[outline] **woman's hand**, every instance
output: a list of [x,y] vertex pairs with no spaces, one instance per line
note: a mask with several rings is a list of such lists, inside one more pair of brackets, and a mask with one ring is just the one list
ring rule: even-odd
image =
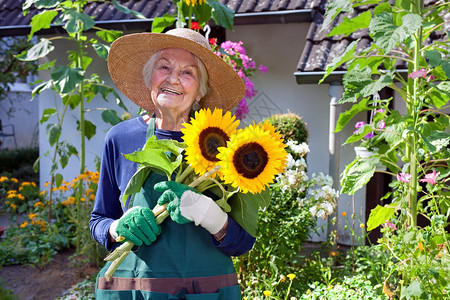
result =
[[151,209],[147,207],[141,207],[137,206],[131,208],[119,219],[113,222],[109,230],[112,237],[116,239],[119,236],[123,236],[127,240],[138,246],[143,244],[149,245],[156,240],[156,238],[161,232],[161,227],[156,224],[155,217]]
[[228,219],[228,215],[210,198],[183,184],[171,181],[157,183],[154,187],[156,191],[163,192],[157,203],[161,205],[167,203],[167,210],[171,216],[172,220],[180,224],[184,224],[193,220],[196,226],[200,225],[209,231],[213,235],[217,234],[226,224]]

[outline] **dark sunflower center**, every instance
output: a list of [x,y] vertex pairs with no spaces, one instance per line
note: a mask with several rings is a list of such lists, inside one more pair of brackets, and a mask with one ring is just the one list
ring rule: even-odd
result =
[[252,142],[243,145],[236,150],[233,157],[233,163],[238,173],[242,175],[247,178],[251,179],[255,178],[262,173],[268,162],[268,155],[264,148],[258,143]]
[[199,137],[199,141],[200,149],[202,156],[208,160],[216,163],[219,159],[215,158],[218,153],[217,147],[225,147],[226,143],[229,139],[228,135],[221,129],[217,127],[208,127],[201,132]]

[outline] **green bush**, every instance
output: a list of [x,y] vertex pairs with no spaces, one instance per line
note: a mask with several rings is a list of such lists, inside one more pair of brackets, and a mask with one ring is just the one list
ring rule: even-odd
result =
[[362,274],[351,277],[344,277],[341,283],[331,284],[327,285],[323,283],[316,282],[310,285],[310,289],[306,293],[301,296],[300,300],[311,300],[334,299],[359,300],[363,299],[372,300],[388,299],[388,297],[383,294],[382,285],[373,286],[371,282]]
[[276,130],[280,132],[286,141],[291,140],[296,141],[300,144],[304,142],[307,143],[308,135],[308,131],[306,126],[307,124],[303,121],[301,117],[293,113],[288,113],[284,114],[277,114],[273,115],[266,119],[274,126]]
[[3,175],[7,175],[21,180],[28,181],[38,181],[38,174],[33,170],[33,166],[39,156],[39,148],[22,148],[24,149],[10,150],[0,150],[0,169]]

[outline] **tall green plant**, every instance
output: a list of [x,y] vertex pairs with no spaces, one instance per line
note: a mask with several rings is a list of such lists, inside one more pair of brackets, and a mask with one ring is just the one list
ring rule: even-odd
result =
[[[423,0],[398,0],[394,2],[381,0],[359,1],[342,0],[330,1],[327,7],[324,24],[328,25],[339,13],[352,13],[356,7],[374,3],[373,10],[368,10],[353,18],[347,18],[331,31],[330,35],[344,34],[349,35],[359,29],[367,29],[373,42],[368,48],[358,51],[359,40],[352,42],[341,56],[335,59],[327,68],[324,79],[339,66],[345,64],[348,71],[343,79],[345,91],[339,103],[354,102],[351,108],[340,116],[336,127],[339,132],[360,112],[381,110],[385,115],[383,126],[362,125],[345,143],[359,142],[371,137],[376,131],[385,142],[388,147],[380,147],[377,153],[366,160],[358,157],[345,168],[341,182],[343,193],[353,194],[370,180],[379,161],[389,168],[389,173],[397,178],[391,185],[394,191],[384,197],[390,199],[391,204],[372,209],[367,225],[369,231],[391,220],[398,228],[393,236],[386,231],[382,241],[398,260],[390,274],[397,270],[402,278],[396,291],[391,291],[386,278],[385,290],[410,299],[428,295],[435,300],[448,294],[450,279],[448,274],[449,249],[448,234],[445,228],[448,224],[450,195],[448,191],[450,150],[449,117],[443,110],[449,108],[450,86],[449,40],[447,32],[442,40],[436,40],[437,33],[444,30],[444,15],[449,13],[450,5],[448,1],[433,1],[425,7]],[[384,88],[390,88],[402,99],[406,109],[405,113],[390,109],[393,99],[378,99],[378,93]],[[420,215],[428,219],[429,224],[419,228],[417,219]],[[397,65],[406,65],[407,74],[401,73]]]
[[[31,29],[28,39],[32,38],[39,30],[50,28],[51,24],[60,26],[66,31],[65,35],[46,38],[41,38],[39,42],[16,57],[23,61],[35,61],[48,55],[56,49],[52,41],[63,40],[72,47],[67,56],[69,63],[65,65],[57,64],[56,59],[40,65],[40,70],[48,70],[50,74],[50,79],[46,81],[38,80],[32,93],[33,97],[49,88],[55,92],[55,107],[44,109],[40,123],[46,123],[46,133],[50,146],[54,147],[53,152],[51,171],[51,186],[59,186],[63,180],[63,176],[57,172],[59,166],[64,169],[69,162],[69,158],[73,155],[79,156],[80,162],[80,174],[84,173],[86,167],[85,163],[86,151],[85,147],[86,139],[90,139],[96,134],[96,126],[86,118],[85,104],[91,102],[97,95],[101,95],[106,102],[110,93],[116,100],[118,105],[126,110],[120,98],[113,88],[105,85],[103,80],[95,73],[88,74],[88,69],[93,59],[87,53],[88,48],[93,48],[100,58],[107,59],[109,44],[122,35],[121,31],[108,30],[97,27],[93,18],[83,12],[88,2],[83,0],[73,1],[61,1],[27,0],[23,5],[24,14],[28,13],[32,7],[40,12],[31,18]],[[73,110],[79,109],[79,118],[77,122],[77,129],[80,134],[80,148],[78,149],[67,140],[61,140],[64,119],[69,108]],[[103,109],[102,120],[114,124],[121,121],[114,110]],[[132,13],[136,16],[141,17],[141,15],[133,12],[113,0],[104,2],[112,3],[120,11],[124,13]],[[97,38],[91,38],[87,37],[87,31],[95,31]],[[51,116],[56,116],[56,122],[51,120]],[[83,194],[81,183],[79,194]],[[81,213],[79,205],[76,212]],[[51,208],[48,215],[51,220]],[[52,194],[50,194],[50,204],[52,199]],[[60,100],[62,105],[57,104]]]
[[176,6],[176,16],[167,14],[161,17],[156,17],[152,24],[152,32],[160,33],[166,28],[174,25],[178,28],[186,27],[191,28],[191,22],[195,19],[202,28],[209,20],[213,19],[216,24],[230,30],[233,28],[234,12],[225,5],[216,0],[175,0],[173,1]]

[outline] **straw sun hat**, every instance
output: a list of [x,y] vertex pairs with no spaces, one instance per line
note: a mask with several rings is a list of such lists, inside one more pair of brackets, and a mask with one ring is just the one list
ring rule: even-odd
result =
[[139,33],[126,35],[118,39],[112,44],[108,57],[108,66],[109,72],[115,84],[122,93],[140,107],[150,112],[154,111],[154,105],[150,97],[150,92],[144,81],[142,73],[143,67],[152,55],[161,50],[167,48],[180,48],[189,51],[200,59],[206,67],[208,74],[208,84],[210,89],[207,95],[204,96],[200,102],[201,108],[221,108],[226,111],[232,109],[243,97],[245,90],[245,86],[242,80],[230,66],[213,52],[206,38],[196,31],[185,28],[179,28],[171,30],[164,34],[158,33]]

